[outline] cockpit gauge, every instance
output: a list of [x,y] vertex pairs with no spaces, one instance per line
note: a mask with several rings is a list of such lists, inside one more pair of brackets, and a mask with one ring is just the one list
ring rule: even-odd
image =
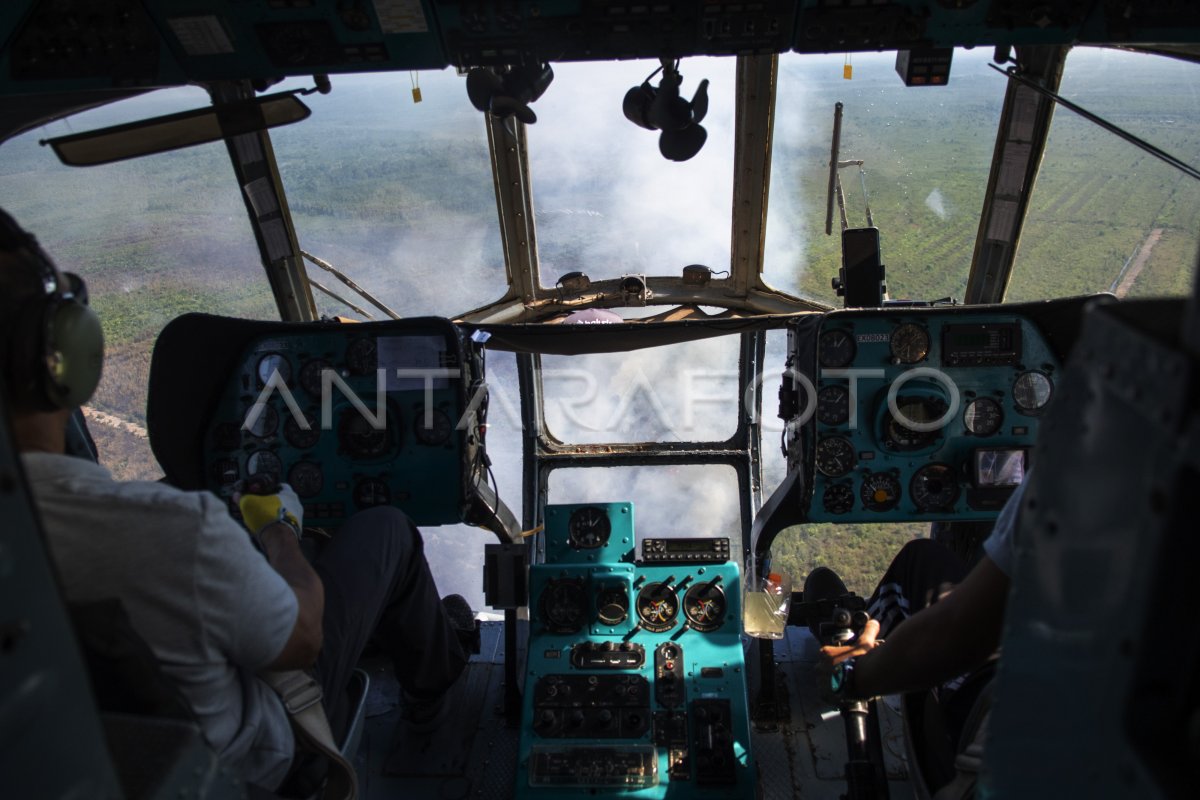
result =
[[843,368],[852,362],[856,353],[856,346],[851,332],[838,329],[831,329],[822,333],[818,340],[818,361],[822,367],[831,368]]
[[899,502],[901,494],[901,487],[897,478],[890,473],[877,472],[879,473],[867,473],[864,477],[860,489],[860,497],[865,508],[872,511],[881,512],[893,509]]
[[890,338],[890,349],[895,363],[910,364],[916,363],[928,357],[930,346],[930,338],[928,332],[922,327],[913,323],[905,323],[896,327],[893,331]]
[[1027,414],[1035,414],[1043,410],[1050,400],[1053,392],[1053,384],[1049,377],[1043,373],[1035,371],[1028,371],[1019,375],[1013,385],[1013,399],[1018,411]]
[[294,464],[288,472],[288,482],[299,497],[304,498],[313,497],[320,493],[323,487],[323,473],[321,468],[318,464],[308,461],[301,461]]
[[840,385],[828,385],[821,388],[817,394],[817,406],[816,415],[819,422],[825,425],[838,426],[846,423],[849,418],[849,391],[847,387]]
[[953,469],[947,464],[934,463],[922,467],[914,475],[910,483],[910,492],[914,503],[920,512],[947,512],[952,510],[959,493],[958,483]]
[[286,385],[291,381],[291,367],[287,357],[279,353],[268,353],[259,359],[257,367],[257,375],[260,386],[265,386],[277,371],[280,379]]
[[232,422],[221,422],[214,427],[213,434],[214,449],[227,451],[239,448],[241,444],[241,434],[239,425]]
[[346,363],[350,372],[355,375],[365,375],[374,374],[377,368],[377,356],[376,343],[373,338],[360,338],[350,344],[346,353]]
[[896,398],[896,407],[900,414],[900,418],[895,417],[890,410],[885,413],[883,420],[883,446],[890,451],[912,451],[924,449],[934,444],[941,436],[941,429],[918,431],[905,424],[902,420],[922,425],[937,422],[945,416],[948,406],[942,398],[923,396],[910,396]]
[[311,413],[306,416],[309,426],[307,430],[303,429],[294,416],[289,413],[285,419],[283,430],[284,437],[288,444],[297,449],[304,450],[313,448],[320,441],[321,431],[319,424],[319,415]]
[[363,478],[356,483],[353,492],[353,501],[356,507],[361,509],[390,504],[391,499],[390,490],[386,482],[377,478]]
[[996,400],[986,397],[979,397],[968,403],[964,411],[963,420],[965,429],[970,433],[976,436],[984,437],[993,435],[999,430],[1003,422],[1003,411],[1001,406]]
[[270,405],[264,404],[260,406],[252,406],[248,409],[244,419],[248,421],[252,414],[258,411],[253,423],[244,429],[250,434],[258,438],[266,438],[274,435],[278,431],[279,419],[277,411]]
[[726,617],[727,605],[723,589],[716,581],[708,581],[692,585],[685,594],[683,602],[684,614],[692,629],[703,632],[711,632],[720,627]]
[[275,453],[265,450],[258,450],[250,455],[246,463],[246,470],[249,477],[258,477],[270,479],[271,484],[277,484],[281,478],[283,467],[281,460]]
[[594,506],[587,506],[577,509],[571,514],[568,523],[569,544],[576,549],[595,549],[604,546],[608,541],[611,531],[611,524],[605,509]]
[[669,581],[647,583],[639,592],[636,603],[636,610],[643,629],[652,632],[660,633],[671,629],[675,624],[679,610],[678,597]]
[[301,368],[299,378],[300,386],[311,396],[315,398],[321,397],[323,376],[325,370],[333,369],[332,365],[326,360],[319,358],[314,358],[305,362]]
[[389,441],[389,427],[378,428],[358,410],[354,408],[346,408],[340,415],[338,427],[338,440],[341,447],[351,458],[375,458],[387,452]]
[[234,483],[239,479],[240,475],[238,462],[234,459],[228,458],[222,458],[214,462],[210,468],[210,476],[212,481],[222,486],[227,486]]
[[414,434],[417,441],[424,445],[433,446],[444,444],[451,436],[454,426],[453,422],[447,414],[440,409],[420,407],[416,409],[414,423]]
[[628,616],[629,602],[628,591],[624,585],[617,586],[604,586],[598,591],[596,603],[597,609],[597,618],[601,625],[614,626],[625,621]]
[[573,633],[581,628],[586,618],[586,596],[582,579],[566,578],[547,580],[539,600],[540,617],[548,630],[557,633]]
[[855,496],[852,486],[847,483],[833,483],[826,486],[822,498],[823,507],[826,512],[834,514],[845,514],[853,510]]
[[839,477],[848,473],[854,468],[856,460],[856,453],[853,445],[848,439],[838,436],[823,438],[817,442],[815,456],[815,464],[818,471],[829,477]]

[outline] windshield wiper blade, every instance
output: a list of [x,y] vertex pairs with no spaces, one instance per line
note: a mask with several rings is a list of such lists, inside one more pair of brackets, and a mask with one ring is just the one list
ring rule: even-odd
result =
[[993,64],[987,64],[991,68],[1054,101],[1108,131],[1116,135],[1156,158],[1168,164],[1195,179],[1200,180],[1200,170],[1188,164],[1114,124],[1070,101],[1033,81],[1018,74],[1014,66],[1005,70]]
[[341,296],[326,287],[314,279],[309,276],[308,281],[311,286],[316,289],[353,310],[356,313],[370,320],[374,320],[373,315]]

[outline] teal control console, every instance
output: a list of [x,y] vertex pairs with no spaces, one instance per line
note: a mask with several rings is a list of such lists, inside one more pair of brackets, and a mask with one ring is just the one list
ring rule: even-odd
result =
[[357,511],[379,505],[393,505],[405,511],[417,524],[432,525],[461,522],[482,465],[482,356],[460,330],[446,320],[431,318],[353,325],[272,325],[242,346],[203,434],[202,464],[205,487],[227,498],[238,481],[254,477],[291,484],[304,505],[306,525],[334,529]]
[[835,311],[797,323],[790,331],[790,370],[785,379],[795,397],[789,428],[789,469],[805,469],[804,517],[812,522],[872,522],[917,520],[994,519],[1030,467],[1042,415],[1052,401],[1070,329],[1081,303],[1071,300],[1037,304],[941,308],[911,307]]
[[530,567],[530,627],[516,796],[523,799],[571,796],[654,798],[754,798],[757,775],[751,752],[741,628],[741,586],[738,566],[729,559],[729,538],[644,538],[640,558],[634,532],[634,508],[629,502],[547,506],[545,516],[546,561]]

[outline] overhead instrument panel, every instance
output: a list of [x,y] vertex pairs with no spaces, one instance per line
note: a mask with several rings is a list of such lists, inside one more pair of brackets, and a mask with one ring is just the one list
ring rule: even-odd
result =
[[0,5],[0,94],[148,88],[221,80],[272,82],[280,77],[570,61],[795,52],[808,53],[893,50],[909,51],[979,45],[1156,42],[1194,43],[1200,35],[1200,10],[1184,0],[1141,0],[1137,3],[1082,0],[889,0],[866,2],[811,0],[616,2],[609,0],[513,0],[506,2],[455,0],[264,0],[260,2],[181,2],[177,0],[14,0]]
[[205,486],[219,495],[230,498],[237,483],[252,478],[289,483],[303,502],[306,525],[334,529],[357,511],[381,505],[398,506],[418,524],[431,525],[461,522],[475,477],[482,471],[481,404],[468,405],[473,388],[482,385],[482,358],[449,321],[428,319],[376,324],[288,326],[251,339],[237,358],[204,433],[203,458]]
[[1064,347],[1061,320],[1078,316],[1078,300],[1053,303],[979,307],[840,310],[794,324],[789,334],[792,361],[803,379],[795,379],[797,416],[793,419],[788,468],[807,470],[806,516],[810,521],[847,522],[994,518],[1031,465],[1041,417],[1053,400]]
[[545,562],[530,567],[530,629],[516,798],[557,798],[576,793],[590,797],[753,798],[757,774],[751,756],[741,629],[740,577],[737,565],[730,561],[729,537],[647,538],[635,541],[633,505],[627,502],[547,506],[545,514]]

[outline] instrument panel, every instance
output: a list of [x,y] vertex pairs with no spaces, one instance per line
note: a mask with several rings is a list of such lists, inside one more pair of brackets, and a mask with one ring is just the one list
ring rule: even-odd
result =
[[754,797],[756,774],[751,754],[741,624],[740,570],[729,558],[729,538],[646,538],[641,541],[642,558],[637,558],[633,505],[625,502],[546,506],[545,519],[546,562],[530,566],[530,633],[516,797],[521,798],[560,798],[564,792],[580,792],[592,797]]
[[807,520],[817,522],[859,522],[994,518],[1028,468],[1041,417],[1051,402],[1062,363],[1038,325],[1011,308],[1013,307],[851,309],[824,314],[815,329],[793,328],[789,335],[800,410],[791,427],[800,433],[800,446],[790,448],[788,467],[808,470]]
[[333,326],[325,325],[255,337],[242,351],[205,431],[202,459],[207,488],[228,499],[239,481],[254,478],[291,485],[303,503],[306,525],[335,528],[356,511],[380,505],[402,508],[417,524],[434,525],[461,521],[482,455],[480,408],[468,408],[468,387],[481,384],[482,361],[449,322],[428,319],[418,323]]

